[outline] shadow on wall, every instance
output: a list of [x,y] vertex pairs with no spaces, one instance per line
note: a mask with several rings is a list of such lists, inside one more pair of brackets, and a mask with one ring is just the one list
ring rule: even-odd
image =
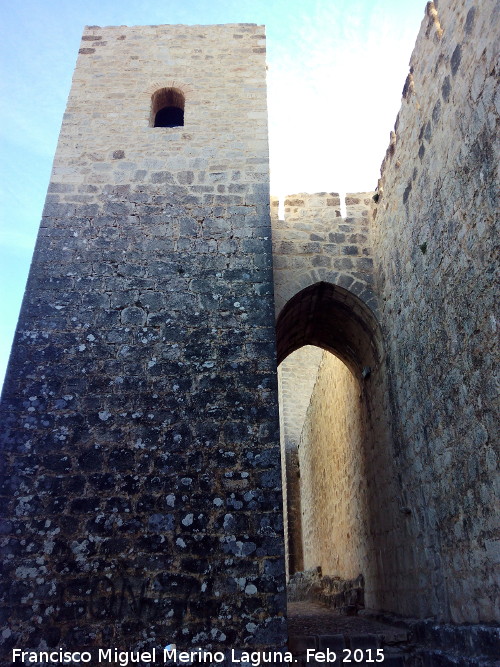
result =
[[356,296],[344,288],[325,282],[319,282],[300,291],[285,305],[277,319],[277,352],[279,365],[291,353],[305,345],[314,345],[331,352],[340,358],[350,369],[357,378],[369,372],[368,368],[373,369],[381,364],[383,356],[382,338],[378,323],[370,309]]
[[[370,309],[357,297],[344,288],[325,282],[319,282],[299,292],[285,306],[277,319],[277,343],[279,364],[302,346],[313,345],[325,350],[305,417],[299,446],[295,456],[287,452],[284,460],[298,462],[298,468],[286,470],[288,506],[297,508],[294,516],[288,516],[288,532],[289,574],[293,575],[299,567],[308,571],[320,567],[325,576],[343,590],[343,582],[354,582],[360,576],[365,579],[367,606],[394,610],[400,580],[397,575],[396,546],[405,538],[398,509],[381,332],[376,319]],[[317,600],[330,605],[335,596],[326,598],[318,593]],[[292,562],[294,554],[301,554],[304,560]]]

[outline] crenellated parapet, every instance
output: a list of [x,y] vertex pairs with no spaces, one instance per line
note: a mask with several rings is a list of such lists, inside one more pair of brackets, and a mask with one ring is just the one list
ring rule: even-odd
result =
[[12,649],[83,648],[95,654],[107,645],[152,650],[166,646],[265,651],[284,648],[287,639],[285,571],[322,567],[323,575],[352,583],[362,574],[367,608],[420,619],[419,630],[463,652],[445,664],[465,664],[472,646],[486,656],[499,621],[497,496],[498,407],[496,403],[499,143],[498,0],[437,0],[428,3],[376,192],[293,194],[284,199],[284,216],[269,190],[264,27],[252,24],[85,28],[0,407],[4,478],[0,490],[5,579],[0,591],[5,629],[0,637],[1,664],[11,664]]
[[346,212],[343,216],[339,194],[322,192],[313,194],[303,193],[288,195],[285,199],[284,219],[278,219],[279,200],[275,197],[271,198],[275,300],[276,316],[293,296],[303,289],[319,282],[327,282],[347,289],[364,302],[373,312],[377,313],[377,302],[373,287],[373,260],[370,242],[370,226],[373,192],[347,194],[345,200]]

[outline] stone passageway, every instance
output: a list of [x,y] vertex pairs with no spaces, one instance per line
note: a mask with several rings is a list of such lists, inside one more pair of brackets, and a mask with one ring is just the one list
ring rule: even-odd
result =
[[360,667],[380,664],[386,667],[499,667],[500,629],[484,625],[479,633],[469,634],[471,641],[463,640],[467,633],[457,635],[456,628],[449,627],[448,631],[428,621],[420,621],[380,615],[376,616],[362,611],[357,615],[347,615],[339,610],[331,609],[312,601],[288,602],[288,647],[300,667],[308,665],[356,665]]
[[[287,640],[285,584],[298,574],[312,573],[317,605],[290,604],[289,640],[299,662],[308,649],[336,651],[344,665],[380,664],[410,667],[491,666],[500,654],[497,483],[498,408],[494,390],[497,359],[496,300],[498,193],[497,0],[437,0],[428,2],[376,193],[348,193],[344,207],[335,191],[286,197],[283,221],[275,199],[269,208],[269,157],[264,26],[254,24],[85,27],[2,397],[0,442],[3,455],[1,549],[7,565],[1,592],[5,630],[0,637],[0,665],[11,664],[11,650],[84,649],[97,653],[108,646],[146,652],[166,643],[228,650],[230,646],[282,652]],[[279,401],[293,400],[279,415],[275,360],[279,361]],[[350,618],[332,610],[332,606],[358,613]],[[363,593],[353,604],[349,591]],[[335,664],[318,658],[308,664]]]
[[[330,660],[324,664],[344,665],[360,665],[383,664],[387,667],[402,667],[407,664],[408,631],[404,628],[396,627],[363,616],[353,615],[346,615],[313,602],[305,601],[288,603],[289,648],[293,653],[300,664],[319,664],[322,660],[321,652]],[[309,661],[307,661],[307,650],[315,649],[318,653],[318,661],[314,661],[313,654],[309,651]],[[338,658],[332,663],[332,651]]]

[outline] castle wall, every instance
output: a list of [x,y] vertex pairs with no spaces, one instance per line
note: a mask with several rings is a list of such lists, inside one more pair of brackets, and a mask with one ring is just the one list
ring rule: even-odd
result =
[[363,449],[367,439],[368,428],[362,403],[359,384],[345,364],[330,353],[325,351],[303,429],[299,451],[300,478],[304,552],[304,570],[320,566],[323,574],[336,576],[346,579],[353,579],[370,568],[366,537],[369,520],[367,504],[367,482]]
[[[89,27],[85,31],[62,128],[37,244],[5,386],[2,413],[7,475],[2,500],[8,518],[2,525],[8,584],[2,595],[12,631],[3,635],[7,645],[35,650],[43,641],[68,647],[121,646],[130,650],[174,643],[180,646],[281,646],[285,640],[283,539],[270,236],[264,37],[262,26],[240,24],[220,26]],[[176,87],[186,96],[184,127],[151,128],[151,95],[162,87]]]
[[287,447],[296,448],[299,444],[304,421],[311,396],[316,380],[319,365],[322,358],[322,350],[315,346],[303,346],[287,357],[280,365],[278,369],[278,375],[280,379],[283,408],[279,407],[283,412],[283,434]]
[[390,368],[397,469],[400,475],[402,503],[408,507],[407,528],[415,556],[414,595],[404,597],[402,612],[460,622],[499,620],[499,591],[494,569],[499,558],[497,473],[498,423],[495,415],[494,360],[498,353],[495,311],[495,278],[498,267],[498,115],[500,110],[498,90],[498,44],[499,6],[495,0],[478,2],[463,1],[430,3],[412,58],[401,109],[382,170],[381,187],[372,238],[375,260],[376,289],[380,297],[380,317]]
[[[400,510],[393,456],[384,348],[376,318],[378,304],[373,288],[373,259],[369,236],[374,193],[355,193],[346,195],[347,216],[342,216],[339,197],[333,193],[289,195],[285,200],[285,220],[278,220],[276,199],[272,200],[273,258],[278,340],[278,361],[289,351],[303,344],[281,363],[281,395],[286,449],[287,509],[287,536],[291,556],[290,571],[297,568],[301,558],[292,559],[303,550],[303,568],[309,569],[321,565],[324,574],[353,580],[361,573],[366,581],[366,603],[373,608],[400,611],[399,597],[406,592],[412,571],[411,547],[406,544],[405,520]],[[323,354],[305,417],[301,405],[311,377],[294,358],[312,345],[331,351]],[[287,436],[299,429],[301,433],[298,453]]]
[[365,584],[365,606],[372,609],[384,609],[398,613],[412,580],[412,550],[405,527],[405,518],[400,506],[388,416],[389,406],[384,366],[373,368],[366,378],[354,373],[337,356],[324,351],[302,430],[298,454],[300,474],[300,495],[304,560],[304,570],[320,566],[323,574],[351,581],[362,574]]
[[[6,648],[125,646],[130,649],[195,642],[203,646],[282,646],[284,641],[284,572],[274,319],[276,311],[283,358],[299,346],[313,343],[337,353],[349,367],[325,351],[313,394],[304,420],[305,376],[283,364],[282,394],[292,396],[293,438],[284,418],[283,438],[289,483],[296,463],[296,425],[304,421],[300,446],[301,498],[295,478],[289,486],[289,533],[295,540],[299,505],[306,567],[322,566],[325,574],[350,578],[364,574],[368,606],[407,615],[470,623],[500,620],[498,580],[497,428],[493,366],[498,352],[493,288],[498,258],[498,36],[499,9],[495,0],[428,3],[374,204],[373,193],[347,194],[347,217],[343,219],[337,194],[291,195],[285,202],[285,220],[279,220],[273,199],[271,250],[263,28],[255,25],[88,28],[84,34],[3,395],[2,551],[7,565],[3,599],[10,629],[1,634]],[[151,94],[163,87],[176,87],[186,98],[184,127],[151,128]]]
[[278,368],[279,403],[284,509],[284,531],[286,539],[287,575],[303,570],[301,509],[298,447],[303,426],[322,355],[322,349],[307,345],[300,348],[287,357]]
[[278,214],[279,200],[271,197],[275,302],[276,314],[280,313],[285,304],[299,291],[320,281],[324,281],[348,289],[376,313],[377,303],[373,290],[373,261],[369,238],[370,213],[373,193],[352,193],[346,196],[346,217],[342,216],[338,193],[324,193],[288,195],[285,199],[284,219],[280,220]]

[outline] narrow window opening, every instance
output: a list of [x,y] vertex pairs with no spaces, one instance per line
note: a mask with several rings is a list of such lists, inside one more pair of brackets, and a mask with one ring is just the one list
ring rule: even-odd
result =
[[184,126],[184,113],[185,99],[183,94],[180,90],[173,88],[164,88],[155,92],[152,97],[151,120],[150,125],[153,127],[171,127]]
[[169,127],[184,126],[184,110],[180,108],[176,107],[166,107],[157,111],[155,118],[154,127]]

